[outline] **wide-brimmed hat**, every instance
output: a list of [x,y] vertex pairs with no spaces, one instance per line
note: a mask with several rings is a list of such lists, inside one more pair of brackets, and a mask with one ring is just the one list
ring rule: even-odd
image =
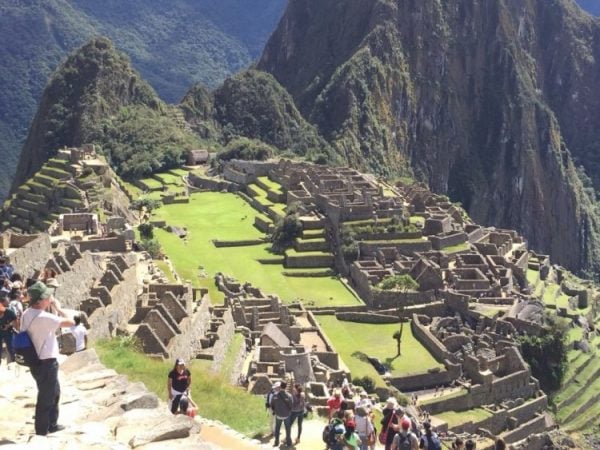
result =
[[45,283],[48,287],[58,288],[60,285],[60,283],[54,278],[48,278]]
[[28,288],[28,292],[31,304],[35,304],[44,299],[51,297],[53,294],[52,290],[47,287],[43,282],[38,281],[32,285]]
[[397,400],[393,397],[389,397],[386,401],[386,407],[389,407],[395,409],[398,405],[398,404]]

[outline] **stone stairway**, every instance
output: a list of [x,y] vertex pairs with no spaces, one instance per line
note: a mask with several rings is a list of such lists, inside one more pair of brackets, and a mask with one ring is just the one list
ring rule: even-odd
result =
[[11,418],[4,421],[0,434],[0,444],[7,449],[79,449],[107,449],[116,450],[136,448],[163,450],[178,449],[216,450],[221,449],[259,450],[263,447],[256,441],[252,441],[221,425],[198,417],[194,419],[181,415],[172,415],[165,404],[154,394],[148,391],[142,383],[131,383],[111,369],[106,369],[99,361],[93,349],[72,355],[62,362],[59,376],[61,384],[60,423],[66,427],[63,431],[44,437],[33,435],[33,416],[35,409],[36,387],[28,369],[12,364],[10,368],[3,362],[0,371],[2,378],[14,381],[5,384],[0,392],[0,405],[4,415]]

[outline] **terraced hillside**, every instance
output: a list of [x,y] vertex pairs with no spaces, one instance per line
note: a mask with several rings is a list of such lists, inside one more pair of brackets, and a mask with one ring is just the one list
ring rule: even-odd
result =
[[2,213],[2,229],[10,228],[18,232],[34,233],[47,230],[50,225],[58,218],[60,214],[92,210],[99,205],[104,187],[101,178],[92,171],[84,172],[78,176],[74,176],[68,160],[59,154],[57,158],[49,159],[34,176],[18,188],[11,198],[6,201]]
[[[581,431],[600,426],[600,336],[597,330],[589,339],[590,351],[586,352],[576,349],[569,350],[569,368],[564,385],[561,390],[554,398],[557,419],[563,429],[570,432]],[[571,334],[572,342],[578,341],[581,337],[581,329],[575,328]],[[600,326],[600,319],[596,324],[596,331]]]

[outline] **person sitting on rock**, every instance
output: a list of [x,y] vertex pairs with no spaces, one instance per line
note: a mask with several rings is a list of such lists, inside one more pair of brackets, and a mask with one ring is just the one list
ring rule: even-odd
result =
[[79,352],[85,350],[87,347],[88,341],[87,330],[81,322],[81,316],[77,314],[74,318],[75,325],[69,329],[75,340],[75,352]]
[[189,390],[191,383],[191,372],[186,368],[184,359],[177,358],[173,369],[168,373],[168,393],[170,405],[170,409],[173,414],[177,414],[178,410],[181,414],[186,414],[189,404]]

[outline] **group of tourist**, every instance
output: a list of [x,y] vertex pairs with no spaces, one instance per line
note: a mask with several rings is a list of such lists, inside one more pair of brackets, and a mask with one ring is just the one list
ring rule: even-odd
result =
[[84,350],[87,342],[87,331],[81,323],[81,317],[74,318],[67,316],[54,296],[55,289],[58,285],[54,271],[45,270],[38,279],[30,279],[24,280],[4,258],[0,256],[0,361],[3,354],[2,346],[6,345],[7,363],[15,362],[15,351],[13,347],[13,337],[17,331],[26,331],[32,343],[38,358],[38,362],[29,367],[38,389],[34,423],[35,433],[42,436],[62,430],[63,426],[58,424],[59,411],[60,387],[58,379],[58,367],[59,345],[56,333],[63,328],[69,328],[76,340],[76,351]]
[[[376,423],[374,410],[379,407],[362,388],[353,393],[345,379],[341,388],[335,388],[327,402],[328,423],[321,434],[328,450],[372,450],[383,447],[387,450],[442,450],[441,438],[433,431],[428,415],[422,423],[412,417],[406,408],[402,407],[394,397],[388,398],[381,409],[382,419]],[[289,392],[285,381],[273,383],[272,389],[266,397],[266,407],[272,418],[271,427],[274,439],[274,446],[279,446],[282,424],[285,431],[285,446],[291,446],[301,441],[303,419],[311,409],[301,385],[295,384]],[[477,450],[475,440],[456,437],[452,443],[452,450]],[[500,437],[495,443],[495,450],[506,450],[506,445]],[[297,422],[297,438],[292,442],[293,426]]]

